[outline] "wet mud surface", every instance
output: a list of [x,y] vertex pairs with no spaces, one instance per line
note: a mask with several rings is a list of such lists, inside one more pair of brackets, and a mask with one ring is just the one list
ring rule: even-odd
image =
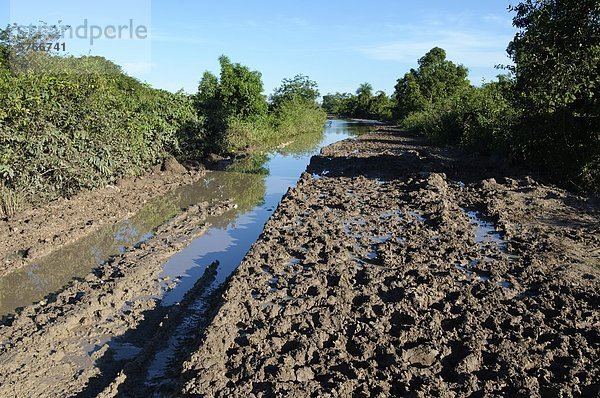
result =
[[[234,255],[216,244],[214,224],[223,223],[219,228],[250,228],[236,213],[265,221],[290,182],[276,173],[284,167],[275,159],[269,185],[258,175],[230,173],[188,177],[202,184],[182,193],[175,212],[155,210],[148,219],[170,217],[147,237],[130,242],[95,269],[0,323],[0,397],[179,397],[431,397],[557,397],[596,396],[599,388],[600,315],[598,310],[600,267],[600,208],[596,199],[579,197],[525,175],[498,160],[464,154],[452,148],[439,148],[397,130],[384,129],[325,147],[312,161],[295,188],[290,188],[234,274],[226,280]],[[179,257],[190,260],[194,269],[174,267],[168,272],[170,262],[182,261]],[[227,239],[242,241],[246,235],[231,235]]]
[[[173,285],[174,281],[160,277],[162,266],[170,257],[188,245],[192,239],[202,235],[209,225],[205,222],[208,218],[231,210],[234,205],[217,201],[193,205],[158,229],[153,238],[111,258],[94,272],[72,283],[62,291],[24,309],[0,328],[0,396],[13,397],[56,396],[98,396],[116,378],[127,363],[130,369],[147,360],[157,342],[164,334],[161,329],[168,330],[185,309],[183,305],[160,308],[160,299]],[[202,291],[205,283],[201,279],[195,288],[195,293]],[[210,268],[205,278],[210,278]]]
[[134,215],[149,201],[183,185],[194,183],[206,173],[202,170],[188,171],[171,158],[162,165],[155,166],[153,171],[143,176],[124,179],[113,185],[90,191],[84,191],[70,199],[61,199],[38,208],[26,210],[8,219],[0,219],[0,275],[4,275],[17,269],[25,267],[65,246],[93,233],[103,227]]
[[434,147],[410,135],[389,129],[325,147],[321,156],[315,157],[296,188],[290,190],[225,288],[211,323],[197,340],[183,369],[175,396],[312,397],[487,397],[594,397],[599,393],[600,317],[599,311],[600,243],[599,207],[596,200],[576,196],[553,186],[542,184],[497,160],[464,155],[455,149]]

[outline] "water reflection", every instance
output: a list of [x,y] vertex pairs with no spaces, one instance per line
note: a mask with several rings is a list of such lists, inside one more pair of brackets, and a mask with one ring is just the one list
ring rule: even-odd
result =
[[148,203],[133,217],[104,227],[72,244],[65,247],[27,267],[0,278],[0,316],[12,313],[18,308],[40,300],[53,292],[59,291],[75,278],[81,278],[110,257],[119,254],[127,248],[152,237],[153,231],[187,207],[204,201],[232,199],[238,207],[220,216],[210,216],[208,220],[211,226],[207,233],[194,241],[188,248],[177,254],[165,265],[163,276],[181,277],[181,283],[164,298],[165,304],[177,302],[204,272],[207,266],[217,259],[220,263],[216,283],[224,281],[240,262],[252,244],[258,237],[268,219],[289,187],[293,186],[310,161],[310,157],[315,154],[324,146],[360,133],[370,127],[363,124],[336,120],[323,131],[303,135],[287,145],[267,153],[261,153],[248,157],[233,165],[225,172],[211,172],[194,184],[180,188]]

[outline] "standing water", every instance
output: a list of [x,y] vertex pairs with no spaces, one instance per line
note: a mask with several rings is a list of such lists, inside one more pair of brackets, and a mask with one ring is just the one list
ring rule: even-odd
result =
[[152,237],[155,229],[192,204],[215,199],[232,200],[239,205],[237,210],[209,220],[212,227],[202,236],[191,243],[186,249],[172,257],[164,266],[163,276],[181,281],[163,297],[163,305],[171,305],[180,301],[213,261],[218,260],[219,264],[214,285],[223,282],[235,269],[261,232],[266,222],[289,187],[294,186],[300,175],[306,168],[311,158],[322,147],[358,134],[368,129],[369,125],[350,121],[332,120],[321,134],[310,134],[298,137],[288,145],[262,157],[248,159],[232,167],[233,172],[211,172],[195,184],[180,188],[158,199],[151,201],[134,216],[129,219],[107,226],[84,238],[55,252],[31,265],[0,278],[0,317],[14,313],[16,309],[34,303],[55,292],[59,291],[73,279],[82,278],[109,258],[122,252],[127,248]]

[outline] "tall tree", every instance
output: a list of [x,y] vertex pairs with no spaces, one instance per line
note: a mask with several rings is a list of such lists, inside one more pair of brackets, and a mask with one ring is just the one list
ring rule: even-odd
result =
[[396,102],[395,114],[398,119],[402,119],[411,113],[427,109],[437,102],[453,96],[460,90],[468,88],[470,85],[467,79],[468,69],[461,65],[457,65],[446,59],[446,51],[436,46],[418,61],[419,65],[418,69],[411,69],[403,78],[398,80],[394,95]]
[[320,94],[318,90],[318,86],[316,82],[309,79],[309,77],[302,75],[296,75],[295,77],[283,79],[281,86],[275,89],[273,93],[270,97],[271,105],[276,109],[284,102],[294,100],[298,100],[309,103],[312,105],[316,104],[316,101]]
[[263,86],[260,73],[249,69],[249,68],[238,63],[232,63],[228,57],[222,55],[219,59],[221,70],[219,80],[213,73],[205,72],[199,85],[195,101],[196,107],[201,115],[205,117],[207,129],[211,132],[217,134],[227,129],[229,118],[234,117],[243,119],[265,115],[268,110],[268,105],[263,94]]
[[539,163],[543,168],[552,167],[571,175],[578,173],[587,184],[600,184],[600,2],[596,0],[525,0],[510,9],[515,13],[513,23],[519,30],[507,49],[515,64],[510,68],[515,75],[518,105],[522,108],[524,116],[517,137],[521,156]]

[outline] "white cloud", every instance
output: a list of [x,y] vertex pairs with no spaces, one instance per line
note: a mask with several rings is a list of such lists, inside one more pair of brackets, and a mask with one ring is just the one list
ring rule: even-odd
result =
[[405,63],[414,63],[433,47],[440,47],[446,50],[449,59],[457,63],[461,63],[468,67],[491,67],[498,64],[508,64],[509,60],[506,54],[506,48],[512,37],[508,35],[461,31],[439,30],[433,32],[425,26],[422,33],[415,32],[414,28],[406,27],[413,33],[400,39],[386,42],[367,47],[360,48],[359,51],[371,58],[377,60],[399,61]]

